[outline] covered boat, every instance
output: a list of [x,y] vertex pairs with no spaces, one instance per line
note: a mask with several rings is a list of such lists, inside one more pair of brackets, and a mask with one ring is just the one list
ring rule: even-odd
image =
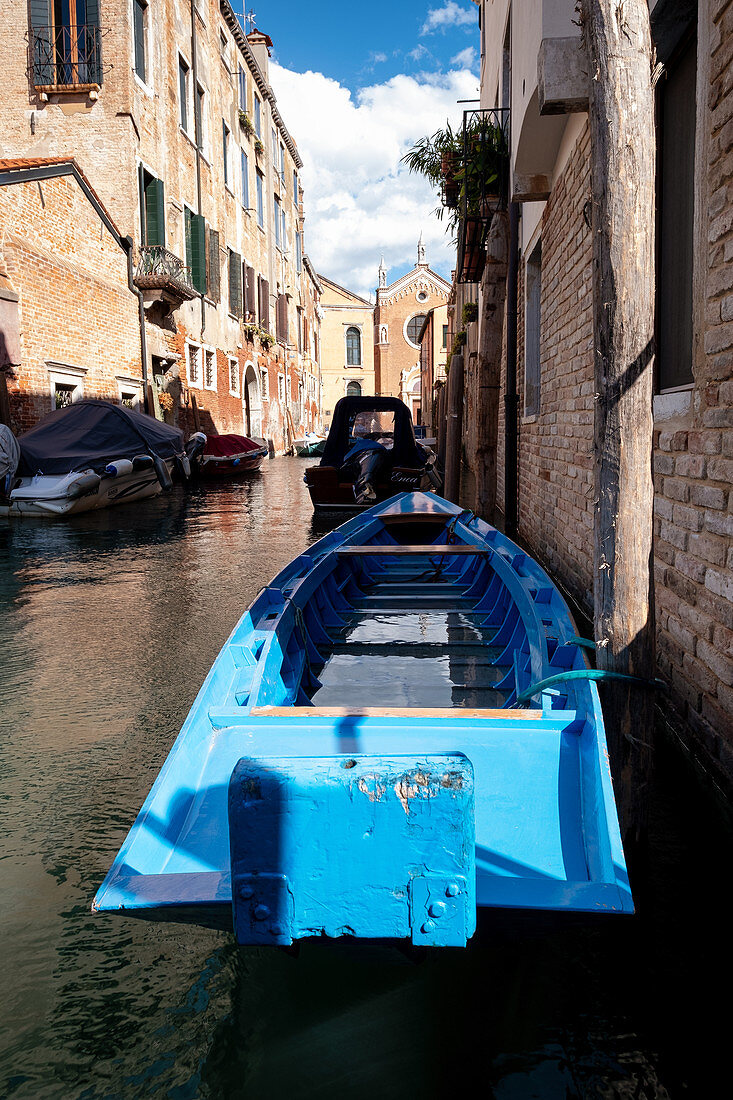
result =
[[325,447],[326,441],[325,437],[320,436],[316,433],[306,433],[305,438],[295,440],[293,444],[293,450],[296,456],[301,457],[315,457],[323,454]]
[[331,425],[320,463],[306,470],[304,476],[315,511],[352,511],[370,507],[376,502],[386,500],[398,491],[441,487],[442,483],[434,453],[416,441],[409,409],[402,401],[392,397],[361,396],[341,398],[336,404]]
[[170,488],[175,470],[186,478],[191,475],[190,463],[206,440],[202,433],[196,433],[185,446],[182,431],[154,418],[109,401],[88,399],[77,402],[51,413],[18,439],[19,453],[16,469],[5,472],[4,492],[0,497],[0,515],[23,515],[62,516],[144,499]]
[[265,439],[255,439],[236,434],[208,435],[200,461],[201,471],[205,476],[222,476],[233,477],[259,470],[263,461],[268,455],[268,447]]
[[464,945],[475,929],[477,906],[623,913],[633,909],[620,838],[599,699],[568,609],[545,571],[500,532],[433,494],[405,493],[352,519],[301,554],[260,594],[233,630],[207,677],[161,771],[92,905],[95,910],[233,929],[239,943],[284,945],[311,935],[406,940],[423,945]]

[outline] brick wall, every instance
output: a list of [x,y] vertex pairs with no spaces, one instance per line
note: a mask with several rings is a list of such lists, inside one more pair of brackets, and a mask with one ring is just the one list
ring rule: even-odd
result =
[[8,383],[14,431],[23,432],[52,409],[49,361],[87,371],[83,379],[84,396],[118,399],[117,375],[141,379],[141,358],[137,300],[127,286],[127,257],[107,231],[74,178],[69,176],[0,187],[0,269],[19,298],[22,361],[9,374]]

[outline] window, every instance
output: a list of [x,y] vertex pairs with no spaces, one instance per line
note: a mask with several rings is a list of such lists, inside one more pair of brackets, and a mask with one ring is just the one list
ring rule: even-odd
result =
[[525,373],[524,416],[539,415],[540,407],[541,360],[540,354],[541,320],[541,241],[536,245],[527,261],[526,270],[525,315]]
[[203,380],[204,388],[215,391],[217,387],[216,358],[216,352],[212,349],[204,349]]
[[205,148],[205,93],[201,85],[197,85],[194,103],[194,113],[195,141],[198,148],[203,152]]
[[302,260],[303,256],[302,251],[302,234],[298,231],[296,231],[295,236],[296,262],[296,271],[301,274],[303,265]]
[[279,199],[276,195],[274,198],[274,212],[275,234],[275,243],[277,248],[282,248],[282,235],[281,231],[282,227],[282,213],[281,204]]
[[442,325],[442,349],[446,349],[448,342],[448,335],[449,325]]
[[239,110],[246,112],[247,107],[246,90],[246,74],[244,69],[240,63],[238,70],[238,102]]
[[249,189],[248,166],[248,158],[246,153],[242,149],[241,154],[241,178],[242,200],[242,204],[245,209],[249,209]]
[[346,396],[361,396],[362,392],[362,388],[360,382],[352,381],[347,384],[346,391]]
[[230,151],[230,131],[226,123],[222,120],[222,147],[224,171],[224,180],[225,186],[231,190]]
[[261,171],[257,168],[256,175],[256,193],[257,215],[258,226],[264,229],[264,179]]
[[187,343],[186,348],[186,357],[187,377],[188,385],[200,388],[202,375],[201,358],[201,348],[195,344]]
[[239,367],[238,360],[235,358],[229,358],[229,384],[230,394],[234,396],[240,396]]
[[426,318],[425,314],[417,314],[408,320],[405,331],[407,341],[417,348],[419,345],[419,335]]
[[278,172],[277,145],[276,129],[272,128],[271,133],[271,155],[273,168],[276,173]]
[[205,219],[201,215],[193,213],[188,207],[184,207],[184,228],[186,265],[189,269],[195,289],[201,294],[205,294],[207,290],[206,245],[206,232]]
[[293,170],[293,201],[297,206],[299,199],[299,184],[297,172],[296,170]]
[[254,98],[254,127],[256,136],[261,138],[262,120],[262,107],[260,98],[255,93]]
[[64,408],[73,403],[82,399],[84,395],[84,377],[87,371],[82,368],[77,368],[63,364],[49,365],[49,374],[50,390],[53,409]]
[[286,398],[286,387],[284,374],[278,373],[277,379],[278,389],[278,398],[281,403],[284,403]]
[[220,53],[221,59],[227,69],[231,71],[229,64],[229,53],[227,37],[224,31],[220,29],[219,35]]
[[346,342],[346,366],[361,366],[362,362],[361,349],[361,334],[358,328],[352,326],[347,328],[345,336]]
[[267,370],[260,368],[260,386],[261,396],[263,400],[269,400],[269,376]]
[[139,164],[139,184],[141,227],[141,242],[143,246],[151,247],[156,246],[165,247],[165,225],[164,186],[163,182],[155,177]]
[[667,62],[666,74],[658,86],[660,122],[658,133],[659,253],[657,284],[657,381],[659,390],[673,390],[693,383],[693,286],[694,250],[697,41],[694,35],[681,50]]
[[117,376],[118,399],[121,406],[136,410],[140,407],[141,401],[141,382],[136,379]]
[[288,249],[288,240],[286,224],[286,216],[284,206],[280,211],[281,225],[281,245],[283,252],[287,253]]
[[243,313],[242,286],[242,263],[241,256],[228,248],[229,303],[229,312],[236,317],[241,318]]
[[189,98],[189,67],[187,63],[183,58],[179,56],[179,116],[181,128],[187,133],[189,129],[189,110],[188,106]]
[[279,153],[280,151],[280,173],[282,184],[285,189],[286,173],[285,146],[281,143]]
[[147,0],[133,0],[133,27],[134,49],[134,71],[142,81],[146,82],[146,37],[148,6]]
[[[95,0],[38,0],[30,0],[31,32],[30,40],[33,69],[34,86],[102,84],[101,43],[98,4]],[[145,7],[143,3],[141,13],[145,30]],[[133,31],[135,31],[136,9],[133,13]]]

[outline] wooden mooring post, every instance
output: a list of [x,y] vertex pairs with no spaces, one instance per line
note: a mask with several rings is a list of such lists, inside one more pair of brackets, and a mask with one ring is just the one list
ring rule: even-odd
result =
[[446,435],[446,449],[444,491],[445,499],[458,504],[460,492],[464,376],[464,361],[463,354],[456,352],[451,355],[447,384]]
[[[655,175],[655,140],[650,21],[648,0],[582,0],[581,17],[589,64],[592,189],[595,426],[594,616],[598,667],[652,681],[655,675],[655,636],[652,577],[653,490],[652,475],[652,419],[655,287],[654,243]],[[652,686],[610,680],[601,691],[621,829],[628,856],[645,840],[652,759],[654,702]]]
[[475,510],[480,517],[493,524],[496,504],[497,484],[497,454],[502,350],[507,279],[507,269],[509,234],[507,213],[499,210],[493,217],[488,237],[486,262],[481,282],[478,352],[478,385],[476,411],[477,431]]

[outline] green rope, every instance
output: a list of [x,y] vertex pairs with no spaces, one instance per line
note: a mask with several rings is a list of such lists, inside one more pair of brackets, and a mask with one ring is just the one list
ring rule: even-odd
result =
[[585,638],[578,636],[573,636],[563,644],[568,645],[574,644],[589,649],[596,650],[596,644],[594,640]]
[[553,675],[532,684],[517,695],[516,704],[524,702],[552,685],[563,682],[582,679],[596,681],[607,681],[612,680],[630,682],[640,686],[658,689],[663,689],[667,686],[659,679],[651,680],[608,670],[592,669],[581,669],[577,670],[571,670]]

